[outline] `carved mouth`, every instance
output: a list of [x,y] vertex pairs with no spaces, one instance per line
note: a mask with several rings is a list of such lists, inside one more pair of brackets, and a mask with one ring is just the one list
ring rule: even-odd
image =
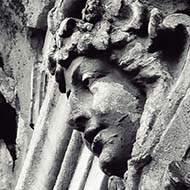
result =
[[92,152],[97,156],[99,156],[101,152],[102,148],[102,144],[103,145],[99,134],[101,133],[98,133],[107,127],[104,125],[99,125],[101,126],[96,127],[98,126],[92,126],[84,132],[84,138],[87,144],[87,145]]
[[100,153],[101,154],[103,147],[103,142],[101,136],[101,135],[99,132],[94,138],[93,143],[92,141],[91,149],[94,154],[99,157]]

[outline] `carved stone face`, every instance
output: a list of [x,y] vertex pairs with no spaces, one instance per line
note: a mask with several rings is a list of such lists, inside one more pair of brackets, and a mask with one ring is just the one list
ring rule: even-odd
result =
[[139,119],[142,113],[142,108],[141,103],[143,102],[139,99],[140,95],[135,87],[130,83],[125,74],[116,67],[109,64],[102,60],[82,57],[79,57],[73,61],[69,68],[65,72],[67,88],[67,94],[71,109],[69,124],[75,129],[82,132],[85,144],[99,159],[100,166],[107,175],[116,175],[122,177],[127,168],[127,160],[130,158],[133,144],[135,140],[136,132],[139,126]]
[[[100,166],[106,174],[122,177],[124,173],[128,168],[128,178],[126,182],[126,188],[147,189],[153,189],[148,185],[153,183],[154,190],[161,188],[159,183],[163,178],[163,170],[166,166],[168,160],[172,161],[179,150],[187,151],[180,145],[176,150],[176,138],[170,138],[170,132],[176,129],[175,121],[179,119],[177,114],[185,100],[189,85],[189,63],[187,58],[189,47],[188,41],[190,35],[189,0],[134,0],[126,1],[120,0],[116,1],[110,0],[103,1],[93,0],[87,0],[80,19],[74,19],[75,15],[62,21],[64,17],[64,11],[59,23],[55,22],[50,29],[55,36],[55,43],[49,54],[48,69],[54,74],[60,90],[63,94],[67,88],[67,94],[71,108],[69,123],[72,127],[82,132],[84,140],[89,149],[99,158]],[[102,58],[97,57],[103,52],[109,57],[111,64]],[[97,59],[80,57],[81,56],[91,57],[92,53]],[[137,88],[142,91],[144,95],[138,93]],[[164,151],[167,146],[172,151]],[[64,73],[66,80],[66,89],[65,86]],[[56,30],[60,23],[59,31]],[[146,164],[150,164],[147,169]],[[128,164],[126,162],[131,158]]]

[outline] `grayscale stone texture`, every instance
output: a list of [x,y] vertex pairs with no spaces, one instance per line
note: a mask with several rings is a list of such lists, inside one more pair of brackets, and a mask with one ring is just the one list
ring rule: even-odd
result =
[[[12,158],[4,140],[0,138],[0,190],[106,190],[181,190],[190,189],[190,90],[190,52],[189,48],[190,28],[190,0],[63,0],[40,0],[36,1],[28,0],[0,0],[0,91],[8,102],[15,110],[17,114],[17,130],[16,147],[17,157],[14,168]],[[86,111],[91,105],[94,110],[104,110],[105,115],[100,115],[99,119],[117,126],[117,129],[107,128],[102,135],[109,140],[110,135],[112,139],[111,146],[105,149],[110,152],[110,157],[93,149],[89,139],[85,141],[85,135],[84,125],[76,123],[76,112]],[[100,76],[95,76],[92,82],[88,80],[89,76],[84,75],[78,78],[90,89],[91,95],[79,88],[73,92],[68,91],[68,82],[72,68],[77,64],[84,65],[83,69],[100,70],[105,78],[111,70],[118,75],[105,85],[106,79],[101,81]],[[108,94],[99,93],[91,104],[87,101],[103,88],[107,90],[111,101],[102,98]],[[118,132],[121,126],[126,126],[124,138],[120,138],[122,130]],[[125,155],[122,151],[123,143],[129,143]],[[83,140],[91,151],[99,158],[94,157],[85,147]],[[98,169],[98,158],[101,167],[105,175]],[[84,135],[72,129],[73,128],[84,133]],[[121,161],[118,165],[113,159]],[[117,82],[124,87],[118,88]],[[0,129],[6,125],[0,123]],[[70,96],[71,101],[66,100]],[[92,84],[91,89],[88,84]],[[126,118],[131,118],[129,122]],[[122,99],[124,95],[126,99]]]

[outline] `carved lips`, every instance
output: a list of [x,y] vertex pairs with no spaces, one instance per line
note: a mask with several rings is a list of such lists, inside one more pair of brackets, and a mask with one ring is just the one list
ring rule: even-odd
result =
[[107,127],[104,125],[93,125],[95,124],[91,125],[84,131],[83,137],[85,140],[85,142],[89,149],[97,156],[99,156],[101,153],[103,144],[100,137],[100,131],[101,131]]
[[106,125],[94,123],[91,118],[84,115],[82,115],[75,118],[71,118],[68,123],[72,128],[77,130],[81,132],[83,132],[83,136],[85,143],[90,150],[97,156],[99,156],[101,152],[103,143],[102,145],[101,140],[99,135],[98,137],[99,132],[106,128]]

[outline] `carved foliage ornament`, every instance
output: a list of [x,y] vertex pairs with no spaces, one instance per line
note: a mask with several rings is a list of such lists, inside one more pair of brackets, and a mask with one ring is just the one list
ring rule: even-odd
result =
[[[74,10],[74,5],[64,0],[63,10],[57,10],[57,12],[62,11],[61,19],[53,20],[52,14],[56,15],[54,12],[49,14],[49,23],[55,22],[59,22],[59,27],[53,27],[56,25],[50,24],[49,29],[54,34],[55,42],[49,54],[48,63],[48,67],[51,73],[54,74],[60,71],[62,67],[68,67],[72,60],[77,57],[82,55],[93,56],[97,51],[98,55],[102,53],[106,55],[110,62],[113,62],[127,72],[132,73],[145,67],[144,62],[137,63],[139,58],[145,60],[149,60],[146,62],[153,62],[157,59],[159,50],[163,51],[162,53],[174,53],[169,51],[173,44],[168,44],[169,47],[163,47],[165,43],[166,38],[171,37],[168,41],[169,42],[173,40],[179,32],[184,32],[183,27],[188,19],[184,14],[175,14],[165,18],[164,16],[158,8],[153,8],[150,10],[139,1],[111,1],[87,0],[85,7],[81,11],[81,18],[75,18],[75,13],[69,17],[63,14],[70,8],[72,13],[72,7]],[[160,77],[159,71],[151,73],[141,74],[135,79],[138,83],[142,79],[146,81],[153,81]],[[120,56],[119,50],[124,51],[123,48],[127,48],[127,52],[128,57]],[[138,59],[131,61],[130,59],[131,55],[129,54],[134,54],[138,56]],[[64,88],[59,87],[61,91],[64,92]],[[178,52],[174,52],[175,54],[180,53],[180,47]],[[176,17],[178,21],[172,22]],[[58,74],[57,82],[60,75]],[[143,42],[143,38],[147,39]],[[181,46],[184,44],[180,44],[177,46]],[[156,55],[152,53],[157,52]],[[58,65],[62,66],[60,69]],[[136,41],[142,41],[139,43]],[[145,63],[151,65],[151,63]]]

